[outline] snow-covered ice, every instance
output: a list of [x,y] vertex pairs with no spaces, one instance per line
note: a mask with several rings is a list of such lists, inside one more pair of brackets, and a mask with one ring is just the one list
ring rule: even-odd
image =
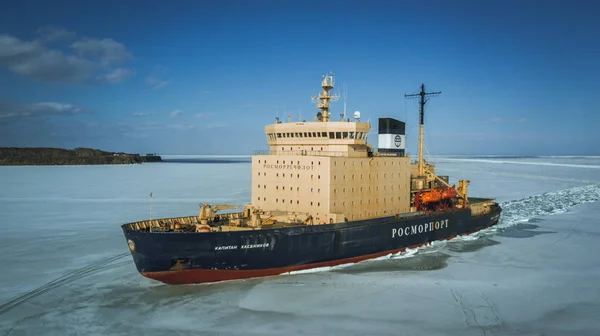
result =
[[154,218],[196,213],[200,202],[246,203],[250,198],[250,165],[246,157],[200,157],[172,156],[172,162],[122,166],[0,167],[0,333],[7,335],[315,335],[600,335],[600,157],[552,157],[524,158],[480,157],[436,157],[438,175],[450,175],[452,184],[462,177],[471,180],[470,195],[496,197],[504,209],[499,226],[478,233],[363,262],[264,278],[202,285],[169,286],[141,277],[134,268],[119,224],[148,217],[151,206]]

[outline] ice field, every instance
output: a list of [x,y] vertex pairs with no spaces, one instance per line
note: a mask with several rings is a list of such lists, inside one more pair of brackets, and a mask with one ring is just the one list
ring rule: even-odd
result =
[[170,286],[144,278],[136,270],[119,226],[126,222],[148,218],[151,206],[153,217],[195,215],[201,202],[247,203],[250,199],[250,157],[163,156],[172,162],[125,166],[56,166],[0,167],[0,335],[600,335],[600,157],[436,157],[438,175],[451,175],[451,184],[461,178],[470,179],[470,196],[496,197],[503,209],[499,226],[468,236],[355,264],[297,272],[274,277],[200,285]]

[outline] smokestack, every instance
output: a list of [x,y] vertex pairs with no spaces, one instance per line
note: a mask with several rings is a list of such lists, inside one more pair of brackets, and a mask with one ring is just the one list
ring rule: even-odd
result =
[[383,153],[387,153],[386,156],[398,156],[405,157],[405,123],[392,118],[379,118],[378,139],[378,152]]

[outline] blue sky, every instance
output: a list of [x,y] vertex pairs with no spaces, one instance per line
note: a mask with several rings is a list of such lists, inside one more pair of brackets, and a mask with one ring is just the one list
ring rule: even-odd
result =
[[[418,112],[416,101],[403,99],[405,93],[415,93],[422,81],[428,89],[443,93],[430,101],[426,110],[426,145],[430,154],[505,155],[599,155],[600,38],[599,3],[592,1],[430,1],[426,2],[374,1],[52,1],[8,0],[0,4],[0,146],[94,147],[106,150],[166,154],[250,154],[253,150],[266,148],[264,126],[288,114],[310,120],[317,111],[310,98],[318,93],[321,75],[333,71],[339,93],[347,83],[347,112],[361,111],[363,119],[372,121],[370,140],[376,147],[377,117],[394,117],[407,122],[408,153],[416,153]],[[332,105],[334,118],[344,111],[342,99]]]

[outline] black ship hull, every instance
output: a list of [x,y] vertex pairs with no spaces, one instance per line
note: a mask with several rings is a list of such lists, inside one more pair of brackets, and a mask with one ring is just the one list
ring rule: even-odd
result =
[[416,216],[385,217],[344,223],[241,231],[189,233],[183,232],[145,232],[130,229],[126,224],[122,226],[137,269],[143,276],[169,284],[182,284],[212,282],[275,275],[298,270],[356,262],[402,251],[436,241],[449,239],[481,230],[497,224],[501,210],[496,203],[489,213],[472,217],[470,209]]

